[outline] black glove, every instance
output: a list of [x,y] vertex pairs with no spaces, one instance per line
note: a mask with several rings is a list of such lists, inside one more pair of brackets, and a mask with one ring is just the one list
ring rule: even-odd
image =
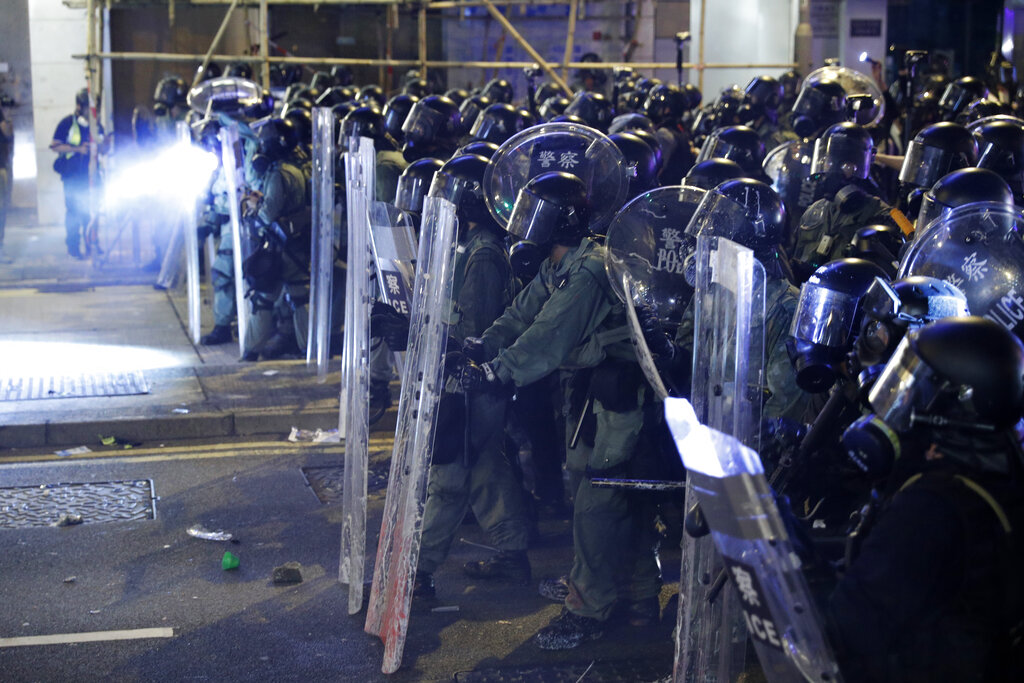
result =
[[443,359],[443,371],[445,377],[460,377],[464,367],[470,362],[461,351],[455,350],[446,352]]
[[408,345],[409,325],[409,319],[397,311],[392,307],[379,301],[375,301],[371,312],[370,323],[370,331],[371,337],[383,338],[391,350],[398,352],[405,351]]
[[487,360],[484,345],[482,338],[476,337],[468,337],[463,341],[462,351],[468,359],[475,363],[482,363]]
[[674,358],[676,351],[675,345],[669,337],[655,311],[649,304],[641,304],[636,306],[636,312],[645,341],[655,360],[670,361]]
[[497,375],[489,363],[478,364],[470,361],[464,366],[461,377],[461,385],[464,391],[468,394],[490,393],[496,395],[506,395],[512,393],[512,386],[502,381]]

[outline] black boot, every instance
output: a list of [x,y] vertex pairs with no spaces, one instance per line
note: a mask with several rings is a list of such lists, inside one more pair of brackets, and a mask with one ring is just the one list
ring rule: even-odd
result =
[[233,339],[230,325],[215,325],[211,331],[200,339],[200,344],[209,346],[230,343]]
[[502,551],[485,560],[468,562],[464,564],[464,572],[471,577],[481,579],[508,579],[524,585],[531,582],[531,569],[526,550],[519,551]]
[[413,599],[430,599],[435,597],[436,593],[435,585],[433,577],[431,573],[421,571],[417,570],[415,576],[413,587]]
[[392,404],[391,396],[388,382],[379,380],[371,380],[369,390],[369,425],[372,426],[381,420]]
[[538,647],[547,650],[563,650],[576,648],[583,642],[600,639],[604,634],[604,623],[596,619],[577,615],[564,608],[561,613],[535,635],[535,641]]

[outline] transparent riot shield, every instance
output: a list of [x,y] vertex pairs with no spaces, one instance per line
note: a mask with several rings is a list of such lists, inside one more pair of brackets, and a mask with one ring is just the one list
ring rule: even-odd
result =
[[[393,205],[383,202],[372,202],[370,213],[370,236],[379,289],[380,300],[405,316],[409,316],[411,311],[411,293],[413,289],[417,244],[410,216]],[[403,353],[395,352],[395,362],[400,376],[404,367]]]
[[222,127],[219,134],[221,142],[221,163],[227,187],[229,215],[231,223],[233,246],[233,264],[236,301],[239,348],[239,352],[243,354],[248,320],[246,313],[245,288],[242,264],[251,251],[251,241],[242,224],[240,212],[240,189],[242,185],[242,170],[243,156],[237,128],[233,125]]
[[[199,344],[201,329],[201,311],[199,257],[199,248],[196,217],[198,207],[194,201],[183,206],[181,220],[186,259],[186,281],[189,336],[193,344]],[[178,145],[192,145],[191,130],[187,122],[182,121],[177,123],[176,131]]]
[[393,673],[400,667],[404,646],[419,551],[422,519],[438,404],[444,379],[444,362],[455,253],[455,205],[443,199],[428,196],[425,200],[413,294],[409,338],[388,487],[365,626],[365,631],[380,637],[386,645],[382,672]]
[[[695,329],[693,373],[691,395],[697,418],[704,424],[736,438],[743,444],[757,448],[760,429],[764,356],[765,272],[750,250],[723,238],[698,234],[694,301]],[[723,585],[725,565],[708,536],[696,539],[684,533],[674,676],[674,681],[734,681],[744,668],[746,633],[738,592],[730,585]],[[697,502],[692,480],[688,478],[685,495],[685,510],[690,510]]]
[[699,503],[739,601],[744,623],[752,639],[766,679],[771,682],[840,682],[841,678],[797,556],[766,480],[758,454],[733,437],[702,425],[686,399],[669,398],[665,403],[666,420],[688,473],[688,489]]
[[771,185],[785,204],[791,225],[797,225],[801,216],[814,200],[814,185],[810,178],[814,142],[809,140],[793,140],[781,144],[767,153],[762,165],[763,172],[771,179]]
[[848,98],[855,95],[865,95],[870,96],[873,105],[856,122],[862,125],[872,125],[878,123],[885,114],[885,101],[881,90],[871,77],[857,70],[841,66],[824,66],[809,73],[801,86],[805,88],[823,81],[837,81],[842,87]]
[[370,138],[352,138],[345,158],[348,234],[347,278],[342,365],[340,428],[345,440],[345,456],[340,566],[339,581],[348,585],[348,614],[355,614],[362,609],[365,558],[367,477],[369,432],[369,362],[372,265],[370,261],[369,228],[369,203],[373,196],[375,165],[375,152],[373,142]]
[[695,239],[685,233],[685,226],[689,223],[706,192],[700,188],[684,186],[669,186],[655,189],[636,197],[615,214],[608,228],[605,255],[605,270],[617,295],[626,305],[632,340],[642,369],[655,392],[663,399],[667,394],[643,335],[634,307],[643,306],[655,314],[667,331],[673,334],[694,291],[684,277],[684,263],[696,247]]
[[311,268],[309,322],[309,333],[307,339],[306,359],[307,365],[316,365],[318,382],[326,382],[331,324],[331,304],[335,255],[334,242],[335,222],[334,218],[335,198],[334,194],[335,148],[334,128],[336,116],[330,107],[314,107],[313,112],[313,138],[312,201]]

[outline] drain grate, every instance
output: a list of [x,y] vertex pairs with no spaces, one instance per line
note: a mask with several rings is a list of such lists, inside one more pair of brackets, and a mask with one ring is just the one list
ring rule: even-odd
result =
[[[301,471],[308,484],[321,502],[325,504],[341,501],[343,497],[343,483],[344,465],[334,465],[303,467]],[[368,492],[384,490],[387,486],[389,467],[389,462],[371,464],[367,473],[367,480]]]
[[85,374],[74,376],[49,376],[17,377],[0,379],[0,401],[11,401],[59,398],[75,398],[145,394],[150,392],[146,379],[140,370],[120,373]]
[[80,483],[62,483],[0,488],[0,528],[20,528],[54,526],[67,517],[80,518],[81,523],[95,523],[155,519],[155,499],[152,480],[123,481]]
[[592,663],[586,663],[502,669],[485,669],[456,673],[453,680],[457,683],[575,683],[582,678],[589,683],[633,683],[637,681],[656,681],[664,678],[668,672],[657,667],[654,663],[643,660],[626,660],[622,661],[600,661]]

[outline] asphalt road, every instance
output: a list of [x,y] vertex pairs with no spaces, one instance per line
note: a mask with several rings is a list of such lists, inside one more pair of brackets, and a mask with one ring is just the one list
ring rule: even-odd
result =
[[[467,543],[457,543],[447,564],[437,574],[438,598],[412,614],[402,669],[390,677],[380,673],[383,648],[379,640],[363,632],[364,613],[350,617],[346,612],[347,588],[337,581],[341,505],[321,502],[302,470],[340,464],[344,456],[340,445],[316,446],[265,441],[209,444],[186,443],[133,449],[128,456],[54,459],[51,453],[23,451],[0,464],[0,486],[7,488],[64,483],[152,480],[156,518],[130,521],[98,521],[103,509],[83,513],[83,524],[66,527],[0,528],[0,653],[0,679],[7,681],[168,681],[578,680],[647,680],[670,672],[675,611],[674,584],[663,589],[664,620],[658,626],[640,629],[615,625],[604,639],[564,653],[543,652],[534,646],[530,637],[560,610],[530,587],[468,582],[460,565],[487,552]],[[567,520],[541,519],[540,536],[531,552],[536,579],[566,572],[571,562],[571,534]],[[34,644],[14,647],[5,639],[112,631],[134,638],[81,643]],[[371,576],[384,493],[371,484],[367,576]],[[275,585],[269,580],[274,567],[290,561],[301,562],[304,581],[296,585]],[[192,524],[230,532],[238,543],[198,540],[185,533]],[[370,444],[378,475],[385,473],[389,444],[383,440]],[[678,547],[664,551],[665,580],[678,580]],[[463,526],[467,541],[488,543],[475,523]],[[226,572],[220,567],[225,550],[239,557],[240,568]]]

